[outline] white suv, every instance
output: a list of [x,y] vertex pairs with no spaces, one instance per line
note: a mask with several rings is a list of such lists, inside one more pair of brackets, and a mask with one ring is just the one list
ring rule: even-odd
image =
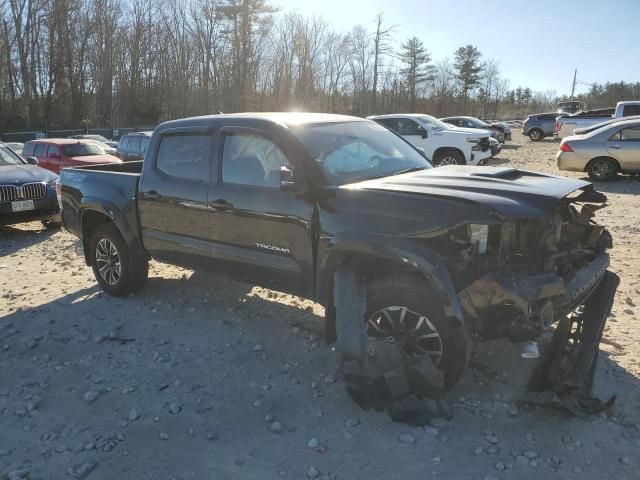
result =
[[491,158],[491,152],[489,138],[492,133],[488,130],[469,129],[453,127],[429,115],[423,114],[392,114],[367,117],[389,128],[402,136],[413,145],[422,149],[426,155],[436,166],[456,164],[461,165],[481,165]]

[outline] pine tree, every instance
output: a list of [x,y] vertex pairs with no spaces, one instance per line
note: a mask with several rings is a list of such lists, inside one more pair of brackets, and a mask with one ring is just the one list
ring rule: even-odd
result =
[[401,45],[400,60],[407,66],[399,70],[402,76],[409,92],[410,100],[409,110],[413,112],[415,107],[417,92],[418,88],[424,83],[433,79],[433,66],[431,63],[431,56],[422,42],[417,37],[413,37]]
[[456,79],[460,82],[463,99],[463,113],[466,113],[467,98],[469,94],[480,82],[480,77],[483,67],[481,60],[481,54],[477,48],[472,45],[467,45],[456,50],[455,55],[454,66],[456,73]]

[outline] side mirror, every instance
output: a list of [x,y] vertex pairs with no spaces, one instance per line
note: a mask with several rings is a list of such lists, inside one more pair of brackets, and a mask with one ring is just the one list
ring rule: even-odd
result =
[[285,191],[290,191],[294,190],[295,185],[294,180],[294,176],[292,170],[285,166],[280,166],[280,190]]
[[47,157],[51,159],[57,159],[59,158],[59,154],[55,152],[50,152],[52,153],[48,153]]
[[427,133],[426,129],[418,129],[418,134],[424,139],[428,137],[428,133]]
[[39,163],[36,157],[30,156],[31,157],[27,157],[26,160],[29,164],[34,165],[38,165]]

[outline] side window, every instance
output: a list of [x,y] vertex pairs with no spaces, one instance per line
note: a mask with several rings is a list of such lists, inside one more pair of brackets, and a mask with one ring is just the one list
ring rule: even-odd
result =
[[150,141],[149,137],[142,137],[141,142],[141,150],[144,154],[145,153],[148,147]]
[[58,154],[58,149],[57,145],[53,145],[49,144],[47,150],[47,156],[48,156],[53,153]]
[[415,135],[421,135],[424,130],[418,123],[413,120],[409,119],[397,119],[398,126],[398,130],[397,130],[399,134],[404,136]]
[[25,157],[32,156],[33,156],[34,144],[30,142],[29,142],[27,143],[26,143],[23,149],[23,154]]
[[640,142],[640,127],[633,127],[631,128],[625,128],[620,131],[620,137],[622,141]]
[[138,152],[141,150],[141,137],[139,136],[131,136],[133,137],[129,137],[129,144],[128,149],[133,151]]
[[396,119],[390,118],[387,118],[383,119],[375,120],[379,123],[396,132],[398,131],[398,122]]
[[292,168],[280,148],[267,138],[261,135],[240,133],[229,133],[224,136],[222,167],[222,182],[229,183],[264,187],[279,188],[281,167]]
[[640,115],[640,105],[625,105],[623,108],[623,117],[631,116]]
[[191,180],[197,180],[208,181],[209,177],[209,165],[211,161],[211,136],[200,134],[178,134],[176,135],[168,135],[162,136],[157,156],[156,167],[162,172],[171,176]]
[[121,139],[119,147],[124,150],[128,149],[130,136],[126,136]]
[[45,151],[46,145],[41,143],[38,143],[35,145],[34,154],[32,154],[36,157],[44,157],[45,155]]

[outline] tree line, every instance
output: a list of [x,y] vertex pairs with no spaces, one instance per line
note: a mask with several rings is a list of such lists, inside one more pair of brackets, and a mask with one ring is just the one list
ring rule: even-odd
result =
[[[405,111],[427,112],[437,116],[465,113],[481,117],[521,117],[527,113],[555,108],[556,92],[533,92],[528,88],[510,88],[509,80],[502,76],[497,60],[484,58],[476,46],[465,45],[452,52],[453,58],[434,61],[424,41],[418,38],[397,39],[397,26],[389,24],[380,13],[367,25],[357,25],[347,32],[336,31],[322,18],[278,11],[264,0],[0,0],[0,131],[88,126],[147,125],[174,118],[218,112],[286,110],[325,111],[363,116],[371,114]],[[607,85],[593,95],[606,96]]]

